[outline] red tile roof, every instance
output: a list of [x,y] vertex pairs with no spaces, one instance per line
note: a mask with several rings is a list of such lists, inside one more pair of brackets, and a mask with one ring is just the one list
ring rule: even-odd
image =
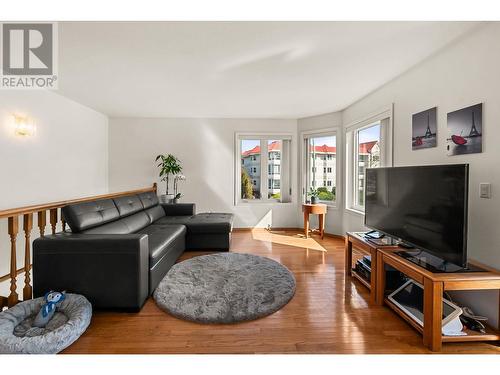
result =
[[[359,153],[371,153],[372,149],[378,141],[372,141],[368,142],[362,143],[359,146]],[[336,147],[330,146],[325,144],[320,146],[315,146],[315,152],[324,153],[331,153],[336,154]],[[260,154],[260,146],[255,146],[255,147],[242,153],[243,158],[244,157],[255,154]],[[280,145],[279,141],[274,141],[268,145],[268,151],[280,151]]]
[[328,146],[325,144],[321,146],[315,146],[315,152],[326,153],[336,153],[336,147],[330,146]]
[[367,142],[359,144],[359,152],[362,153],[371,153],[372,148],[379,142],[377,141],[369,141],[371,142]]
[[273,151],[280,150],[280,142],[278,141],[273,141],[272,143],[268,145],[268,151]]
[[[315,150],[316,152],[325,153],[336,153],[336,147],[330,146],[328,146],[325,144],[321,146],[315,146]],[[245,157],[254,154],[260,154],[260,146],[256,146],[252,149],[244,152],[241,155]],[[279,151],[280,149],[280,145],[279,141],[274,141],[268,145],[268,151]]]
[[[255,146],[253,149],[249,150],[246,151],[242,153],[242,156],[248,156],[254,154],[260,154],[260,146]],[[268,145],[268,151],[279,151],[280,149],[280,145],[279,141],[274,141]]]
[[242,154],[242,156],[246,157],[252,154],[260,154],[260,146],[255,146],[253,149],[245,151]]

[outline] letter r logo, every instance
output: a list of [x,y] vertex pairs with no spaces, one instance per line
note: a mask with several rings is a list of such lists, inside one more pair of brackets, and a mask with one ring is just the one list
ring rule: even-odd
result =
[[4,23],[2,26],[2,62],[4,75],[53,75],[53,24],[26,24]]

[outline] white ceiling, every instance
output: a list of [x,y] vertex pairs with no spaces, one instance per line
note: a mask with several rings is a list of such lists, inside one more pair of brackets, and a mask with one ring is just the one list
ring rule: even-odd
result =
[[425,59],[477,25],[472,22],[111,22],[98,23],[67,22],[59,24],[59,89],[62,94],[112,117],[170,117],[295,118],[341,110]]

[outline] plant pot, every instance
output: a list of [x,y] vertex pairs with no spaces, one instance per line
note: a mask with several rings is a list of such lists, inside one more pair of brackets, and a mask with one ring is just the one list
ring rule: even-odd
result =
[[314,196],[311,196],[311,204],[317,204],[318,202],[318,197]]
[[173,203],[175,204],[179,203],[179,199],[173,199]]
[[173,203],[175,196],[174,194],[164,194],[160,196],[160,203],[164,203],[165,204],[169,203]]

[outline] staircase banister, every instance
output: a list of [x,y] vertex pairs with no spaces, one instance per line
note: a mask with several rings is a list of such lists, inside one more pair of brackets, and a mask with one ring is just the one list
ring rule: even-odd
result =
[[70,204],[80,203],[102,199],[106,199],[115,198],[128,195],[153,191],[157,191],[156,183],[151,187],[139,189],[105,194],[65,200],[48,203],[40,204],[8,209],[4,210],[0,210],[0,219],[5,218],[43,211],[47,210],[60,208]]

